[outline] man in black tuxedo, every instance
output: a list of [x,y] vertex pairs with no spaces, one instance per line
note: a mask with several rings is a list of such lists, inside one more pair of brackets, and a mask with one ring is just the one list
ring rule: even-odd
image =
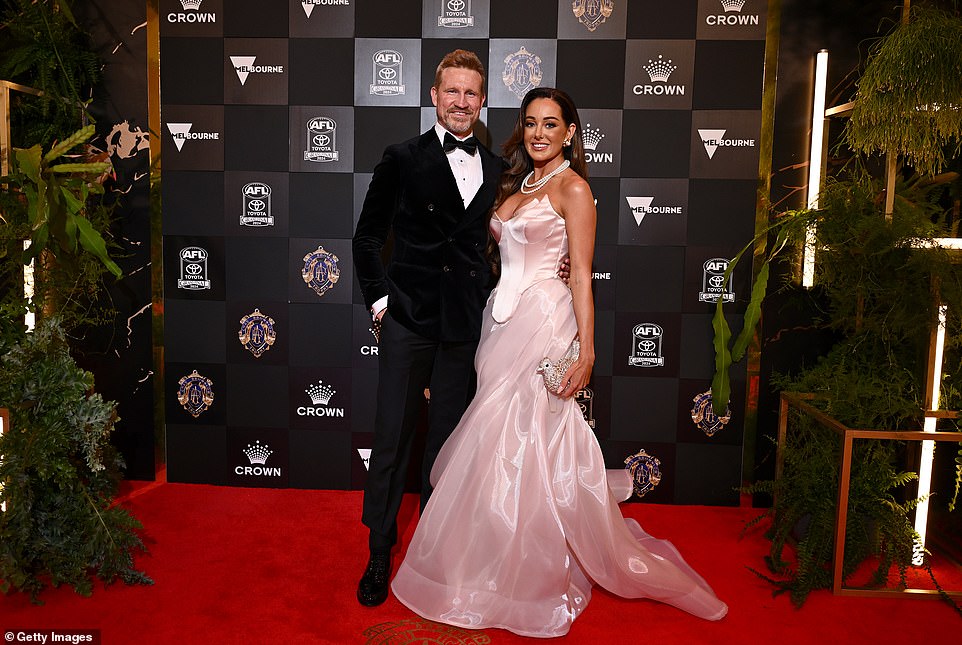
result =
[[[370,560],[356,592],[360,604],[376,607],[387,598],[391,567],[391,550],[397,540],[397,516],[404,488],[415,427],[427,387],[430,392],[428,427],[422,473],[421,509],[431,492],[429,474],[439,450],[460,419],[474,392],[473,360],[479,338],[482,312],[490,288],[491,274],[485,255],[488,219],[503,166],[501,160],[471,136],[485,98],[483,65],[474,53],[458,49],[446,55],[438,67],[431,94],[437,113],[437,124],[421,136],[387,148],[372,177],[353,239],[353,256],[360,287],[379,334],[379,377],[374,437],[364,498],[362,521],[369,529]],[[386,269],[381,261],[381,251],[393,231],[393,252]]]

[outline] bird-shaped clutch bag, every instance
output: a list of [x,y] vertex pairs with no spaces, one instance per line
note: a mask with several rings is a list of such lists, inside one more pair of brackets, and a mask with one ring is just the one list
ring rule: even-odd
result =
[[546,388],[553,393],[557,393],[561,384],[562,378],[571,365],[578,359],[580,351],[580,343],[578,339],[574,339],[564,355],[557,362],[552,362],[549,357],[544,357],[540,362],[536,371],[542,375]]

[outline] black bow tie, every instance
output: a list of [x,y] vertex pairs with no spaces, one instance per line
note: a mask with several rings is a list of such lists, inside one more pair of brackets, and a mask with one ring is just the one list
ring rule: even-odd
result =
[[476,153],[478,145],[478,140],[473,136],[469,137],[463,141],[456,138],[449,133],[445,133],[443,147],[445,153],[452,151],[456,148],[460,148],[472,156]]

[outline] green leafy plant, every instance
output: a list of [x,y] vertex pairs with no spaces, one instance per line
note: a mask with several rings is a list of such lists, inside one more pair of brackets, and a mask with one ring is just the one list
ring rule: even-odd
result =
[[[945,229],[939,199],[947,184],[917,176],[899,183],[892,221],[887,224],[879,213],[883,195],[881,183],[855,164],[844,178],[831,179],[821,193],[815,228],[817,300],[822,303],[818,324],[837,331],[838,341],[818,362],[791,375],[777,375],[772,379],[777,389],[816,394],[814,405],[848,427],[897,430],[921,429],[929,331],[936,322],[936,302],[949,303],[947,355],[958,356],[962,334],[962,270],[947,251],[931,243]],[[831,587],[835,513],[841,448],[839,437],[806,416],[791,417],[789,437],[781,449],[786,464],[779,480],[758,482],[745,492],[773,494],[774,506],[762,516],[772,519],[768,535],[773,542],[766,562],[771,575],[760,574],[800,605],[812,590]],[[901,443],[894,441],[859,440],[853,454],[843,579],[847,579],[869,556],[879,558],[870,584],[885,584],[893,565],[898,571],[898,584],[905,585],[906,570],[911,564],[916,535],[908,515],[918,503],[904,489],[916,476],[897,467],[903,457]],[[955,388],[946,387],[943,408],[962,405]],[[946,361],[949,385],[962,377],[958,362]],[[782,557],[788,544],[794,546],[795,562]]]
[[30,593],[35,602],[46,585],[70,584],[80,594],[90,595],[94,575],[109,583],[119,578],[127,583],[150,584],[150,578],[134,568],[132,552],[145,548],[136,531],[141,525],[123,508],[112,504],[123,460],[108,441],[117,417],[115,405],[92,393],[93,375],[80,369],[71,358],[63,333],[54,319],[46,319],[20,343],[8,348],[0,361],[0,406],[11,410],[11,429],[0,437],[0,483],[0,499],[7,507],[0,515],[0,591],[16,590]]
[[930,6],[913,7],[907,20],[877,42],[870,52],[869,61],[859,81],[854,107],[847,127],[845,141],[852,150],[867,154],[879,152],[899,155],[920,174],[933,175],[946,165],[946,160],[958,157],[962,143],[962,22],[956,14]]
[[[108,161],[87,161],[83,147],[94,133],[94,126],[87,126],[45,151],[39,144],[27,149],[15,149],[11,173],[0,179],[5,188],[0,194],[0,277],[9,287],[2,301],[8,309],[29,308],[42,315],[57,312],[67,329],[99,320],[95,304],[105,273],[121,276],[121,269],[110,257],[106,240],[99,231],[109,229],[110,209],[103,204],[103,181],[113,169]],[[23,301],[22,268],[34,262],[34,296],[32,302]],[[80,153],[67,154],[79,147]]]
[[109,162],[65,162],[60,159],[72,149],[87,142],[94,132],[94,126],[90,125],[80,129],[65,140],[53,146],[44,154],[40,143],[28,149],[15,149],[15,160],[13,172],[1,181],[21,191],[26,201],[26,215],[30,220],[32,244],[25,250],[25,260],[38,257],[51,239],[60,251],[76,253],[78,245],[98,258],[110,272],[119,278],[122,273],[118,265],[109,258],[104,239],[87,218],[88,200],[92,195],[102,195],[104,191],[101,178],[113,168]]
[[6,0],[0,8],[0,79],[16,82],[41,91],[41,96],[36,97],[16,92],[12,94],[11,129],[14,145],[24,147],[39,141],[62,140],[77,128],[92,95],[92,89],[101,78],[103,62],[92,49],[88,35],[78,24],[70,7],[75,3],[67,0]]

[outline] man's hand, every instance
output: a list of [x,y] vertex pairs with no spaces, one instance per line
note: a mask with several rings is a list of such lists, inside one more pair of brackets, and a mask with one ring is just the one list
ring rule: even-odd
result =
[[379,343],[380,339],[382,325],[381,320],[383,316],[386,311],[386,307],[374,315],[371,331],[374,336],[377,343]]
[[569,256],[565,255],[560,264],[557,274],[560,279],[567,285],[568,285],[570,277],[570,267]]

